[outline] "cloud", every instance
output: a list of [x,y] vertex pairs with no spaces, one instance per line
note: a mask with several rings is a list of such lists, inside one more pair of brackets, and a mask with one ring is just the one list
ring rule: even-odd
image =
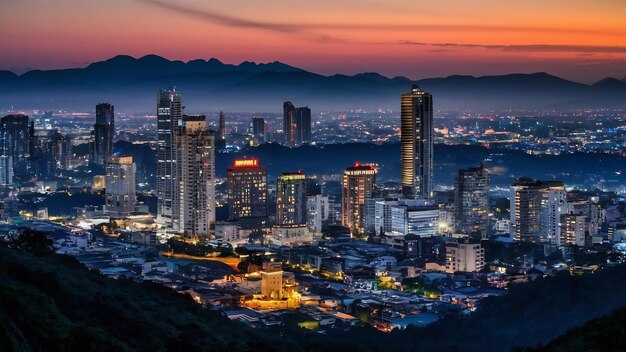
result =
[[324,30],[344,30],[399,31],[413,30],[418,31],[471,31],[492,32],[496,31],[513,32],[554,33],[605,35],[615,36],[624,34],[614,31],[591,29],[560,28],[550,27],[532,27],[497,25],[458,24],[443,24],[423,23],[417,24],[403,23],[286,23],[246,19],[230,15],[221,14],[214,11],[183,5],[178,1],[152,0],[137,0],[165,10],[212,23],[230,27],[258,29],[284,33],[316,34],[316,39],[327,40],[338,39],[329,35],[321,36],[313,32]]
[[498,50],[510,52],[561,52],[582,53],[593,54],[591,53],[626,54],[626,46],[600,46],[578,45],[563,45],[543,44],[521,45],[499,45],[477,44],[449,43],[438,43],[418,42],[403,40],[396,43],[395,44],[452,48],[481,48],[493,50]]

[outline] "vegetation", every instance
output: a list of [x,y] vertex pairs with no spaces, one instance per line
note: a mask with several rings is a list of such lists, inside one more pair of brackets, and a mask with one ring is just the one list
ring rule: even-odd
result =
[[535,350],[537,352],[575,352],[598,351],[613,351],[617,352],[626,350],[626,308],[622,308],[607,316],[591,320],[582,327],[570,330],[565,334],[546,345]]
[[198,243],[190,243],[180,239],[174,238],[170,238],[162,248],[162,250],[179,254],[184,254],[194,256],[204,257],[213,255],[217,255],[221,257],[230,257],[235,255],[235,254],[231,246],[216,246],[209,244],[200,242]]
[[[611,267],[591,275],[573,276],[563,272],[551,277],[512,287],[508,295],[485,299],[475,313],[469,316],[445,318],[424,328],[411,327],[383,334],[368,326],[357,326],[349,330],[341,328],[322,334],[297,326],[307,321],[304,317],[286,318],[285,325],[262,329],[253,329],[203,308],[187,296],[160,285],[148,282],[140,284],[129,280],[112,280],[86,268],[73,258],[52,253],[49,241],[41,234],[27,233],[20,238],[0,247],[0,351],[273,351],[420,351],[501,351],[545,345],[540,351],[589,350],[589,346],[597,346],[596,351],[611,351],[624,343],[624,308],[626,304],[626,265]],[[579,327],[592,319],[622,308],[610,317],[589,322],[587,326],[566,334],[567,330]],[[551,343],[559,334],[564,336]]]

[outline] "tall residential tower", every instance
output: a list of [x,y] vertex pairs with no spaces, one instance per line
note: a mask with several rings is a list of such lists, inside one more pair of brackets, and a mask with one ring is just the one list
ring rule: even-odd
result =
[[403,195],[408,198],[412,198],[430,200],[432,193],[433,171],[433,102],[430,94],[420,89],[417,85],[413,85],[411,91],[401,95],[401,179]]
[[114,106],[108,103],[101,103],[96,105],[96,121],[94,125],[94,139],[92,157],[93,157],[92,162],[101,165],[105,165],[109,158],[111,157],[113,150],[114,120]]
[[173,143],[174,130],[182,118],[182,101],[180,93],[174,89],[168,90],[162,89],[157,94],[157,137],[158,141],[157,146],[157,220],[167,228],[172,228],[172,210],[174,195],[178,187],[175,183],[176,160],[174,151],[172,147]]

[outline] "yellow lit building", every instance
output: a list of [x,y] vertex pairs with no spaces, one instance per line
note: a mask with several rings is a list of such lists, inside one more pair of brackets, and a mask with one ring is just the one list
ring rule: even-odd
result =
[[353,166],[345,169],[342,182],[342,226],[348,227],[353,234],[364,234],[364,217],[365,199],[373,196],[375,181],[377,171],[372,165],[362,165],[357,162]]

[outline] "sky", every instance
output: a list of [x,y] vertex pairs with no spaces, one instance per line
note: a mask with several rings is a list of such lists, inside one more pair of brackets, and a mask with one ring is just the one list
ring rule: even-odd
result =
[[414,79],[462,74],[479,76],[512,73],[546,72],[580,82],[591,83],[608,76],[626,78],[626,0],[472,0],[317,0],[313,1],[275,0],[0,0],[0,69],[21,73],[31,69],[50,69],[80,67],[121,54],[137,57],[155,54],[174,60],[208,59],[214,57],[227,63],[280,61],[321,74],[376,72],[389,76],[401,75]]

